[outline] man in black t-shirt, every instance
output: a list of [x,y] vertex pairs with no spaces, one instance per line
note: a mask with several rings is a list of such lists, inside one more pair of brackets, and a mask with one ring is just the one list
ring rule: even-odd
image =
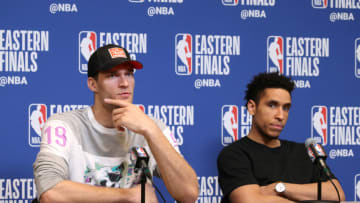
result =
[[339,182],[333,174],[328,178],[323,176],[318,167],[313,165],[306,151],[304,144],[297,143],[279,139],[279,136],[287,121],[291,103],[291,93],[295,86],[293,82],[287,77],[274,73],[260,73],[248,84],[245,98],[248,111],[252,116],[252,125],[248,135],[224,148],[219,155],[218,160],[219,182],[224,195],[222,202],[245,203],[273,203],[292,202],[307,200],[313,200],[317,199],[317,181],[322,180],[322,200],[338,200],[338,196],[336,191],[329,179],[330,178],[336,186],[339,191],[341,201],[345,200],[345,195]]

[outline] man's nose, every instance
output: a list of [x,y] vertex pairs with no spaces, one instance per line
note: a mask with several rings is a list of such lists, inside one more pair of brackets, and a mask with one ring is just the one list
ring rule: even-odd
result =
[[129,84],[128,77],[126,77],[126,76],[122,74],[123,75],[120,75],[118,79],[118,83],[120,87],[127,87]]
[[276,118],[280,120],[283,120],[285,116],[285,112],[282,108],[278,108],[276,114]]

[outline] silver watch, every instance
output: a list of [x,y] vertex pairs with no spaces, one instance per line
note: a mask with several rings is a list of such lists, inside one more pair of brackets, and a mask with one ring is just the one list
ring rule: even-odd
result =
[[281,182],[280,182],[276,184],[275,187],[275,191],[279,193],[281,193],[285,192],[286,188],[285,184]]

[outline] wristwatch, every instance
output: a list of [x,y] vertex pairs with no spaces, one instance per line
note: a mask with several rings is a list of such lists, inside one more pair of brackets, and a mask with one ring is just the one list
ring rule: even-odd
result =
[[278,182],[275,186],[275,191],[279,193],[284,193],[286,189],[286,187],[284,183],[280,182]]

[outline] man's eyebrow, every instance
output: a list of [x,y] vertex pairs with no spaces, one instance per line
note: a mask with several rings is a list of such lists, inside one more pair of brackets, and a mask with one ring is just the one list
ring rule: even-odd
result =
[[279,101],[275,100],[271,100],[267,101],[267,103],[279,104]]
[[[265,103],[279,104],[280,104],[280,102],[276,100],[270,100]],[[287,102],[289,103],[284,103],[283,106],[291,106],[291,102]]]

